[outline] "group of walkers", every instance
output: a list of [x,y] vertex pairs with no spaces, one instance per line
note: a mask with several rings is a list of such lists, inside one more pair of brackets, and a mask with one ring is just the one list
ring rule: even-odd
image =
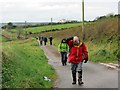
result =
[[[70,64],[71,62],[71,68],[73,81],[72,83],[73,85],[76,84],[77,80],[76,75],[77,72],[78,74],[78,84],[80,85],[84,84],[82,80],[82,70],[83,72],[82,68],[83,62],[86,63],[87,63],[88,59],[88,53],[86,45],[82,41],[79,37],[80,36],[73,36],[75,37],[66,38],[65,40],[65,38],[61,40],[61,42],[58,46],[58,50],[61,54],[61,61],[63,66],[66,66],[68,61]],[[40,37],[38,38],[39,40],[40,45],[43,45],[43,41],[44,41],[44,45],[46,45],[47,41],[47,37],[38,36]],[[52,36],[49,37],[50,45],[52,45],[52,40],[53,40]]]
[[52,45],[52,43],[53,37],[51,36],[47,39],[47,37],[39,36],[38,38],[40,45],[43,45],[43,41],[45,46],[46,45],[48,41],[49,38],[50,45]]
[[[73,81],[72,83],[73,85],[76,84],[77,80],[76,79],[76,73],[78,73],[78,84],[81,85],[83,84],[82,77],[82,70],[83,72],[82,68],[83,62],[86,63],[87,63],[88,59],[88,53],[87,48],[85,44],[85,43],[82,42],[78,36],[73,36],[75,37],[66,38],[68,39],[63,39],[59,45],[58,46],[58,50],[61,54],[61,61],[63,66],[67,65],[67,59],[70,64],[71,62],[71,68]],[[67,58],[67,53],[69,53],[68,56]]]

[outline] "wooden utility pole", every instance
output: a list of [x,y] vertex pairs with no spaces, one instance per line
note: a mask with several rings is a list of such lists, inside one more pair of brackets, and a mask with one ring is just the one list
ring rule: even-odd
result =
[[52,29],[52,17],[51,19],[51,31]]
[[25,40],[27,37],[27,30],[26,32],[27,25],[27,21],[25,21],[25,25],[24,29],[25,27],[24,33],[25,31]]
[[85,40],[85,36],[84,27],[84,0],[82,0],[82,36],[83,42]]
[[26,31],[26,27],[27,21],[25,21],[25,29]]

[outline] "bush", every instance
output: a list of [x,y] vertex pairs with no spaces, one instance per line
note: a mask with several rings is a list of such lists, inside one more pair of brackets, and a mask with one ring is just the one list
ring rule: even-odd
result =
[[107,51],[103,49],[104,50],[100,50],[96,51],[95,55],[100,55],[105,56],[110,53],[108,52]]
[[119,59],[120,59],[120,50],[116,50],[112,53]]

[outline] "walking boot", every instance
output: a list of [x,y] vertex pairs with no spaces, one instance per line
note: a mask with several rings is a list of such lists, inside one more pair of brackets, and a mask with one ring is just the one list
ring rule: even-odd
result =
[[78,71],[78,84],[80,85],[84,84],[82,81],[82,70],[80,71]]
[[64,62],[62,60],[62,66],[64,66]]
[[66,65],[67,65],[66,61],[65,64]]
[[73,82],[72,83],[73,85],[76,84],[76,73],[72,72]]
[[76,84],[76,81],[73,81],[72,83],[73,85]]

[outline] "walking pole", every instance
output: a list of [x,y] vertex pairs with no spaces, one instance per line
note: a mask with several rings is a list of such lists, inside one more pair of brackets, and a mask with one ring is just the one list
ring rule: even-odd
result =
[[84,25],[84,0],[82,0],[82,39],[84,43],[85,38]]

